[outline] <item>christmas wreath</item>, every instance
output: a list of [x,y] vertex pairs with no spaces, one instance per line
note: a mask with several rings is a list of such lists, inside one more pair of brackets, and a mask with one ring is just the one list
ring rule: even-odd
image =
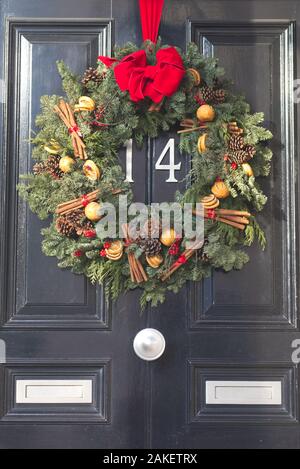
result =
[[[265,236],[255,217],[255,213],[261,211],[267,200],[259,186],[256,178],[269,175],[272,153],[265,143],[273,136],[262,125],[263,113],[251,114],[249,106],[243,97],[232,94],[231,85],[225,78],[215,59],[202,56],[196,45],[190,43],[185,54],[176,48],[145,41],[141,49],[130,43],[115,50],[115,58],[99,57],[97,67],[87,69],[82,77],[76,77],[62,61],[57,63],[66,97],[46,96],[41,97],[41,112],[35,122],[40,131],[32,137],[34,166],[31,173],[21,177],[27,181],[20,184],[19,191],[28,202],[31,209],[42,219],[53,217],[49,227],[42,229],[42,248],[45,255],[58,257],[60,268],[70,268],[74,273],[86,275],[93,283],[103,283],[107,298],[116,299],[121,293],[138,287],[142,288],[141,305],[163,303],[167,291],[177,292],[188,281],[198,281],[211,274],[212,269],[241,269],[249,257],[240,247],[251,245],[256,238],[263,249],[266,243]],[[122,224],[122,230],[113,238],[103,237],[99,230],[102,220],[101,206],[107,201],[118,209],[119,197],[126,195],[128,205],[133,201],[131,186],[126,180],[118,155],[125,142],[132,139],[141,147],[147,138],[154,138],[174,128],[180,136],[179,147],[181,157],[191,159],[191,169],[186,178],[186,192],[176,194],[176,202],[182,205],[200,203],[204,211],[204,242],[187,249],[185,234],[178,236],[174,228],[164,229],[159,220],[155,222],[150,217],[140,229],[138,237],[133,238],[128,224]],[[196,205],[192,205],[193,216],[197,215]]]

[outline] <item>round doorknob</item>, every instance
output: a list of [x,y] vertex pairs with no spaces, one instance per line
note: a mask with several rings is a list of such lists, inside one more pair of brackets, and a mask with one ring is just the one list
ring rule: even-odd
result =
[[158,330],[151,328],[145,328],[137,333],[135,337],[133,342],[133,346],[134,350],[138,357],[144,360],[149,361],[155,360],[159,358],[163,353],[165,349],[165,341],[164,337]]

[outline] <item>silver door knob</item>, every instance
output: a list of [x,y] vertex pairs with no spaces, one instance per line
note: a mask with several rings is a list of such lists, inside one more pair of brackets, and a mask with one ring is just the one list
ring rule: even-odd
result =
[[134,339],[133,343],[133,347],[135,352],[138,357],[144,360],[149,361],[155,360],[159,358],[163,353],[165,349],[165,341],[164,337],[158,330],[151,328],[145,328],[137,333]]

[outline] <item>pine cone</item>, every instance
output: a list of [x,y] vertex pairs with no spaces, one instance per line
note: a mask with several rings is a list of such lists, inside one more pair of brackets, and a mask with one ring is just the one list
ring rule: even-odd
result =
[[248,161],[252,158],[247,151],[244,150],[246,149],[241,149],[243,150],[238,150],[230,152],[228,156],[231,163],[233,162],[237,164],[242,164]]
[[81,82],[83,85],[87,85],[90,81],[94,82],[98,84],[103,80],[103,75],[100,74],[95,68],[91,67],[89,67],[84,73]]
[[37,175],[42,174],[46,172],[46,169],[45,162],[36,162],[33,167],[33,171],[34,175]]
[[202,100],[208,103],[215,104],[219,104],[224,102],[225,98],[225,91],[222,89],[216,89],[206,86],[204,86],[200,88],[200,96]]
[[234,151],[236,150],[240,150],[244,148],[244,141],[243,137],[236,135],[232,135],[229,139],[228,143],[228,147],[229,149]]
[[224,102],[225,100],[225,91],[222,89],[217,89],[215,90],[214,91],[214,99],[215,103],[220,104]]
[[139,238],[138,243],[145,253],[146,255],[151,256],[158,254],[161,252],[161,244],[158,238]]
[[244,150],[247,154],[248,156],[248,160],[253,158],[256,152],[256,150],[254,146],[252,145],[248,144],[244,146]]
[[84,213],[82,209],[74,210],[66,214],[59,216],[56,221],[56,228],[58,232],[66,236],[71,238],[75,238],[78,236],[82,235],[84,231],[93,228],[92,223],[84,218]]
[[55,179],[59,179],[63,174],[59,167],[60,156],[56,155],[52,155],[48,157],[48,159],[45,164],[45,170]]
[[214,100],[215,93],[213,89],[207,86],[204,86],[200,88],[200,95],[203,101],[208,102],[213,102]]

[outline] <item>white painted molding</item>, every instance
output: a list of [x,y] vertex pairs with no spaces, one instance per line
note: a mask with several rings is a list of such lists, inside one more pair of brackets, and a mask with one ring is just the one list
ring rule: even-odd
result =
[[63,380],[50,379],[52,380],[35,379],[27,380],[17,379],[16,384],[16,403],[28,404],[35,403],[42,403],[46,404],[55,403],[73,403],[92,403],[92,380],[81,380],[77,379]]
[[282,404],[282,390],[281,381],[206,381],[206,404],[220,404],[224,405],[228,404],[235,405],[278,405]]

